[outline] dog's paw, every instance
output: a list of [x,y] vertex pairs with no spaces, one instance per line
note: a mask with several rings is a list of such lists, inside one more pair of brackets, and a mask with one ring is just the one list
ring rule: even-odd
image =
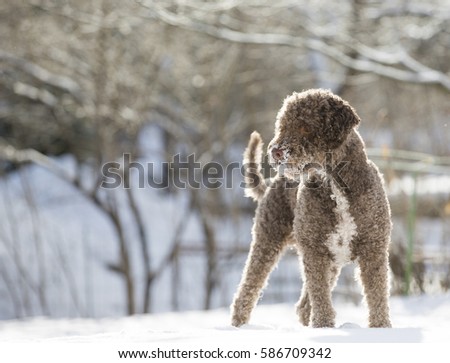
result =
[[313,321],[312,323],[312,327],[315,328],[334,328],[335,326],[335,325],[334,321],[324,321],[316,322],[318,321]]
[[241,327],[242,325],[247,324],[249,319],[241,316],[233,315],[231,321],[231,325],[235,327]]
[[392,325],[390,320],[388,319],[379,319],[381,320],[371,321],[369,323],[369,327],[372,328],[392,328]]
[[335,326],[335,314],[331,313],[329,314],[314,314],[312,318],[312,327],[315,328],[334,328]]
[[300,311],[299,314],[298,313],[300,323],[305,326],[309,326],[310,322],[310,311],[306,312],[307,311]]

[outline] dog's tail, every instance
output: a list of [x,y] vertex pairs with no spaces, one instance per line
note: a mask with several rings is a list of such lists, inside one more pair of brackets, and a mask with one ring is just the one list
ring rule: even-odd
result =
[[244,153],[244,161],[243,159],[244,166],[245,194],[247,197],[251,197],[254,201],[258,201],[262,199],[267,187],[263,176],[261,172],[261,165],[263,153],[263,142],[259,133],[255,131],[251,135],[248,145]]

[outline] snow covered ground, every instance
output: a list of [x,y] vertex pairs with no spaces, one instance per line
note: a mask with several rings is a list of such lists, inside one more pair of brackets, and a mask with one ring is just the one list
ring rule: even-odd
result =
[[[44,355],[47,361],[58,361],[62,354],[71,361],[77,361],[83,357],[97,357],[103,361],[119,361],[118,350],[142,350],[149,351],[181,349],[188,350],[213,350],[218,349],[251,352],[251,360],[260,362],[262,352],[273,347],[275,353],[282,347],[282,355],[295,348],[331,349],[333,361],[357,362],[356,355],[370,353],[365,362],[370,362],[390,354],[400,354],[404,357],[427,357],[430,345],[404,344],[398,345],[386,343],[441,343],[432,347],[434,354],[444,351],[450,327],[450,294],[391,299],[391,309],[394,329],[366,329],[366,310],[364,306],[345,303],[336,304],[338,329],[315,329],[302,327],[297,322],[293,306],[285,304],[279,305],[262,305],[257,307],[249,324],[239,329],[230,326],[228,309],[200,312],[167,313],[152,315],[140,315],[122,318],[92,319],[60,319],[36,318],[19,321],[4,321],[0,323],[0,345],[3,349],[3,353],[15,359],[7,361],[19,361],[23,357]],[[366,343],[345,345],[338,343]],[[176,359],[167,359],[164,361],[179,361]],[[384,343],[375,345],[367,343]]]
[[275,305],[262,305],[257,307],[249,324],[239,329],[229,326],[229,314],[227,308],[210,311],[199,311],[150,315],[140,315],[122,318],[92,319],[59,319],[37,318],[21,321],[3,321],[0,326],[0,341],[5,342],[62,341],[69,342],[100,342],[104,341],[131,342],[160,342],[165,341],[180,342],[188,340],[192,342],[202,342],[206,340],[239,339],[257,335],[262,341],[270,342],[274,337],[290,337],[309,342],[335,343],[344,342],[443,342],[448,340],[448,334],[441,335],[441,330],[450,329],[450,295],[432,297],[392,298],[392,315],[395,329],[367,329],[365,319],[366,307],[343,303],[336,305],[338,329],[312,329],[303,327],[297,323],[293,307],[287,304]]

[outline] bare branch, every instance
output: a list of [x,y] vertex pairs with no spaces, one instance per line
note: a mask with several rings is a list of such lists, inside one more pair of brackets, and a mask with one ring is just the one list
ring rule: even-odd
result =
[[435,6],[431,5],[417,4],[409,4],[405,1],[402,6],[396,7],[392,7],[381,9],[372,9],[367,12],[368,19],[380,19],[386,17],[400,17],[409,16],[430,18],[447,19],[450,17],[450,13],[449,9],[442,8],[440,9]]
[[[420,67],[421,71],[414,72],[384,65],[367,59],[354,59],[348,56],[339,50],[319,40],[310,39],[307,42],[308,47],[327,55],[341,64],[350,68],[363,72],[375,73],[377,75],[392,79],[405,82],[427,84],[436,84],[441,86],[450,92],[450,77],[441,72],[431,69],[423,65],[416,61],[413,68],[419,69]],[[412,65],[411,58],[407,59],[405,56],[401,63]]]
[[153,5],[147,5],[144,0],[139,2],[151,11],[152,16],[157,18],[164,22],[173,26],[209,35],[216,38],[232,42],[248,44],[289,46],[298,48],[305,47],[311,50],[317,51],[331,58],[344,66],[358,71],[365,72],[374,73],[380,76],[400,81],[425,84],[436,84],[441,86],[450,91],[450,77],[443,73],[427,67],[412,59],[411,57],[404,54],[398,60],[398,53],[391,56],[398,61],[389,61],[389,53],[383,55],[383,63],[394,65],[402,65],[408,67],[409,70],[400,69],[395,67],[380,64],[381,52],[370,48],[366,46],[360,46],[355,48],[363,58],[366,54],[369,59],[355,59],[350,57],[336,47],[330,45],[319,39],[305,39],[288,34],[266,33],[246,33],[199,22],[195,22],[185,16],[179,15]]
[[70,78],[65,76],[52,73],[36,64],[24,59],[0,50],[0,61],[6,62],[28,74],[41,82],[60,89],[72,95],[77,100],[81,102],[83,99],[81,87],[74,81]]
[[151,5],[147,5],[145,1],[139,1],[143,6],[149,9],[151,15],[168,24],[177,27],[209,35],[213,37],[233,42],[247,44],[272,45],[283,45],[297,47],[304,45],[303,39],[286,34],[252,33],[245,33],[225,28],[220,28],[204,23],[192,21],[190,18],[170,12],[162,8]]
[[33,149],[19,150],[4,141],[5,140],[0,139],[0,159],[7,160],[18,164],[22,164],[26,163],[31,162],[35,163],[49,170],[59,177],[69,182],[73,183],[73,178],[67,172],[51,159],[45,155]]
[[41,3],[33,3],[32,6],[36,9],[47,12],[51,15],[55,16],[59,16],[78,23],[90,26],[94,32],[95,31],[101,28],[106,29],[120,29],[123,24],[124,19],[126,19],[127,25],[132,26],[137,25],[141,22],[141,18],[128,13],[123,14],[123,8],[119,8],[113,11],[106,16],[100,16],[91,13],[83,12],[67,5],[60,7],[52,7],[46,6]]
[[[286,8],[290,6],[298,5],[298,1],[294,0],[280,0],[275,2],[268,0],[248,0],[244,2],[238,0],[223,0],[215,2],[191,1],[186,1],[178,2],[179,5],[211,13],[212,12],[216,12],[229,11],[237,7],[256,8],[260,9],[265,8]],[[142,3],[142,0],[135,0],[139,3]]]
[[48,91],[44,89],[40,89],[25,83],[21,82],[15,82],[13,86],[14,93],[20,96],[30,99],[34,101],[38,101],[50,107],[54,107],[58,104],[58,99],[54,95]]
[[11,162],[19,164],[30,163],[34,163],[43,167],[62,180],[72,185],[85,197],[92,202],[105,213],[111,213],[109,206],[98,195],[96,190],[89,190],[81,185],[78,181],[77,177],[73,177],[72,175],[50,158],[43,154],[33,149],[18,150],[13,146],[6,142],[0,137],[0,159],[7,160]]

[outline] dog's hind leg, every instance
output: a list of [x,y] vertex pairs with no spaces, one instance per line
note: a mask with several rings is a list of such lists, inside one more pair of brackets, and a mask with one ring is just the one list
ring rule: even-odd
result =
[[300,298],[296,306],[296,311],[300,321],[304,326],[308,326],[310,324],[311,308],[311,304],[309,299],[309,295],[306,288],[306,284],[304,284]]
[[276,265],[278,260],[289,241],[289,237],[292,232],[293,214],[288,205],[281,189],[277,190],[271,189],[261,202],[256,213],[255,220],[252,233],[253,239],[240,284],[236,293],[231,307],[232,323],[233,326],[241,326],[249,321],[251,313],[259,298],[262,290],[265,286],[271,272]]
[[284,248],[283,239],[283,235],[276,240],[271,240],[264,232],[256,231],[247,260],[240,284],[231,307],[232,311],[232,326],[241,326],[249,321],[250,315],[260,296],[260,294],[267,282],[269,275],[277,263],[280,256]]

